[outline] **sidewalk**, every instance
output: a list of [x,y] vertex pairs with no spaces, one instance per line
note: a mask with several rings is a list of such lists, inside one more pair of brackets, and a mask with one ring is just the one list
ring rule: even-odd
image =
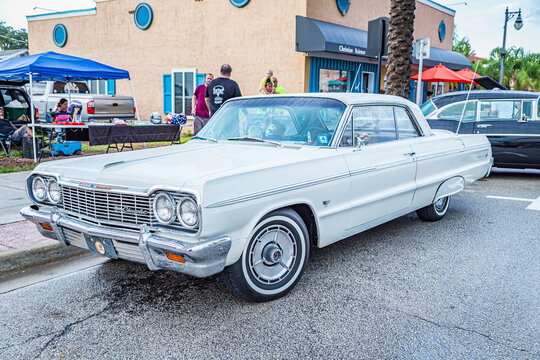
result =
[[26,197],[25,180],[30,172],[21,172],[17,173],[0,174],[0,279],[12,273],[20,271],[29,266],[41,264],[68,257],[84,252],[84,250],[72,247],[62,248],[58,241],[43,237],[32,223],[24,219],[19,213],[21,208],[30,204],[30,200]]

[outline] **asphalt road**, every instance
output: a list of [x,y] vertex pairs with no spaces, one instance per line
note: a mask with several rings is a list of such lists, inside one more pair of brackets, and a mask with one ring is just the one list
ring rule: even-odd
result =
[[413,213],[326,248],[314,250],[306,272],[296,288],[285,298],[262,304],[247,303],[229,294],[218,275],[204,280],[166,271],[151,272],[144,265],[86,257],[18,279],[17,285],[0,290],[0,359],[97,359],[169,358],[204,359],[293,359],[297,358],[352,359],[540,359],[540,172],[511,173],[498,172],[453,197],[449,212],[441,222],[424,223]]

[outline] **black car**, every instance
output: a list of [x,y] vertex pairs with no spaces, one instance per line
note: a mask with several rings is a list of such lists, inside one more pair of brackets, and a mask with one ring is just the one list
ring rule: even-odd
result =
[[495,90],[472,90],[469,95],[467,91],[454,92],[435,97],[423,104],[421,108],[431,128],[448,130],[454,132],[458,131],[462,134],[485,134],[491,143],[494,160],[494,166],[516,168],[533,168],[540,169],[540,93],[534,92]]

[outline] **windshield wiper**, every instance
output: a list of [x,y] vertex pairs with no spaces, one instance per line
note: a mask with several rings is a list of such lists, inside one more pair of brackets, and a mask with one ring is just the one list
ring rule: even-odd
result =
[[217,139],[206,137],[199,136],[195,136],[190,139],[198,139],[211,141],[217,143],[218,141]]
[[279,146],[283,146],[281,142],[277,141],[268,140],[260,138],[245,136],[241,137],[235,137],[229,138],[226,140],[231,141],[250,141],[267,143]]

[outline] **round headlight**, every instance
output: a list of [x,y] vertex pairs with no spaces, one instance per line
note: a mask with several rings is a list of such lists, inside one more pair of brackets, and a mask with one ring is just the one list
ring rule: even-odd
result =
[[192,228],[196,226],[198,222],[198,209],[196,203],[192,199],[186,198],[181,201],[178,206],[177,213],[178,211],[178,216],[181,222],[184,226]]
[[48,184],[48,194],[49,200],[55,204],[59,204],[61,196],[60,188],[56,180],[52,179],[51,179]]
[[32,192],[35,198],[39,201],[43,201],[46,199],[47,195],[47,191],[44,179],[38,176],[33,179],[32,184]]
[[154,213],[157,219],[160,223],[168,225],[174,221],[175,214],[174,207],[174,203],[172,198],[169,194],[163,193],[159,193],[154,199],[153,207]]

